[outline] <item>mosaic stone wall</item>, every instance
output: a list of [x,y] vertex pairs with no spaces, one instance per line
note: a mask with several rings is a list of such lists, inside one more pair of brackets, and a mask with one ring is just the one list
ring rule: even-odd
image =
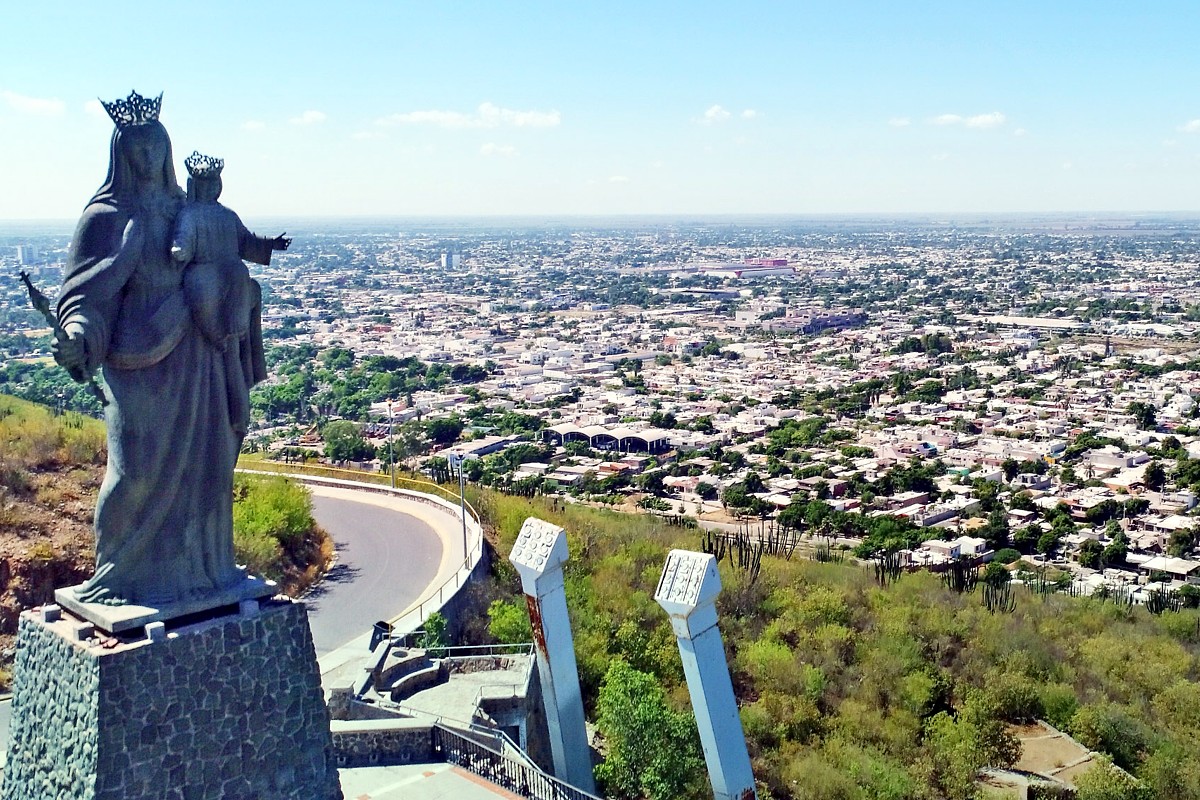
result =
[[11,800],[74,798],[81,800],[235,798],[239,800],[340,800],[342,796],[316,660],[304,606],[290,601],[272,601],[253,616],[231,616],[179,629],[160,641],[120,642],[100,635],[78,641],[78,621],[66,615],[58,622],[45,622],[28,612],[21,617],[14,671],[14,694],[8,758],[0,798]]

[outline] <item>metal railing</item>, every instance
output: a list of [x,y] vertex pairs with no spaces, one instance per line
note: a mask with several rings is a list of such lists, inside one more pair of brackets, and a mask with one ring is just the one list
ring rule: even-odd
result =
[[472,739],[466,737],[441,725],[434,725],[431,731],[434,753],[446,762],[463,768],[501,787],[531,800],[602,800],[596,796],[567,784],[533,766],[491,749]]
[[[464,525],[474,541],[469,545],[465,556],[452,575],[436,588],[427,592],[425,598],[416,606],[388,620],[393,634],[417,632],[433,612],[438,611],[461,589],[482,558],[484,541],[480,516],[471,504],[462,501],[462,509],[466,511],[466,520],[461,515],[459,497],[444,487],[429,482],[397,477],[397,482],[421,488],[392,488],[373,479],[378,478],[390,484],[389,475],[329,467],[314,467],[296,464],[281,464],[277,462],[250,461],[236,471],[241,473],[283,475],[305,482],[334,487],[358,489],[401,497],[430,505]],[[422,489],[436,490],[436,494]]]

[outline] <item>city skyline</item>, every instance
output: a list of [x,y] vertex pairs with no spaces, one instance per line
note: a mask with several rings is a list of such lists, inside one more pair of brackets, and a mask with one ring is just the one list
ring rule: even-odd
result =
[[[1192,211],[1200,209],[1193,187],[1200,178],[1200,105],[1184,76],[1196,74],[1199,59],[1188,38],[1200,9],[1168,1],[1134,13],[1113,4],[1008,4],[1000,11],[929,2],[901,10],[870,2],[837,9],[754,2],[734,10],[712,3],[571,7],[529,2],[515,9],[483,4],[445,6],[349,4],[333,14],[317,3],[244,7],[220,1],[200,15],[168,6],[128,3],[124,19],[104,7],[72,4],[70,16],[31,5],[6,12],[13,31],[0,64],[0,133],[10,155],[0,163],[0,219],[73,218],[104,176],[110,123],[95,98],[164,92],[163,119],[173,138],[177,170],[192,149],[226,158],[226,201],[246,216],[980,213],[1078,211]],[[127,18],[152,20],[141,33]]]

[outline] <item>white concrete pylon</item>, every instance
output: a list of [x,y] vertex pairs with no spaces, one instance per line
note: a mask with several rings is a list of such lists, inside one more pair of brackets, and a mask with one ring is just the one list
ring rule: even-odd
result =
[[537,518],[526,518],[509,558],[520,575],[532,626],[555,773],[556,777],[586,792],[594,793],[595,786],[572,636],[566,604],[562,566],[568,560],[567,539],[564,529]]
[[678,644],[715,800],[750,800],[757,797],[753,774],[717,620],[715,604],[721,585],[715,557],[709,554],[673,549],[668,555],[654,598],[668,613]]

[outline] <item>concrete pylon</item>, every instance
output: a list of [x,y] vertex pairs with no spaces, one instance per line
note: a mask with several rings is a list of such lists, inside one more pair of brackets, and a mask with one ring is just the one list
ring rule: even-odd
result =
[[654,598],[668,613],[678,644],[715,800],[750,800],[757,797],[753,774],[717,620],[715,605],[721,586],[715,558],[709,554],[673,549],[668,555]]
[[562,565],[568,560],[567,539],[564,529],[537,518],[526,518],[509,558],[520,575],[532,626],[555,775],[560,779],[589,793],[594,793],[595,786],[572,636],[565,597]]

